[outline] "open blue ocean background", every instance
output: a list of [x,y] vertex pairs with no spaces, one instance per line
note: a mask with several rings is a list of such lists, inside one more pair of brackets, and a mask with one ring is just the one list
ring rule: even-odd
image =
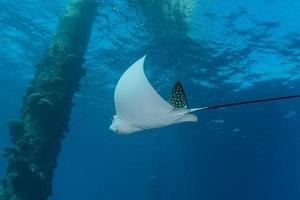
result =
[[[229,1],[213,0],[181,0],[180,14],[159,10],[156,1],[176,5],[176,0],[162,1],[132,0],[100,0],[98,13],[87,53],[85,66],[88,74],[82,79],[81,88],[74,100],[76,105],[73,110],[70,125],[70,130],[67,134],[60,154],[53,184],[53,196],[48,200],[121,200],[292,200],[300,200],[300,99],[228,108],[202,112],[198,112],[199,122],[182,124],[125,136],[117,135],[107,129],[114,114],[113,94],[117,81],[127,67],[144,55],[148,55],[145,69],[150,81],[162,96],[167,99],[174,83],[179,79],[183,84],[191,107],[221,104],[255,99],[300,94],[300,0],[233,0]],[[6,120],[18,118],[22,97],[29,82],[35,71],[34,67],[42,58],[56,27],[65,4],[64,0],[41,1],[37,0],[0,0],[0,148],[10,145]],[[4,175],[7,161],[0,157],[0,177]]]

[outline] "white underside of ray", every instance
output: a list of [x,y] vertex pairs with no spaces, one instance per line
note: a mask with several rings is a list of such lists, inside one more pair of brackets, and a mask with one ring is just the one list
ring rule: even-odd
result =
[[116,115],[125,118],[129,121],[139,125],[150,126],[154,125],[161,117],[165,115],[169,112],[175,108],[166,101],[157,93],[148,80],[144,72],[144,64],[146,55],[136,62],[123,74],[118,83],[115,90],[114,99],[115,99]]
[[110,129],[120,134],[127,134],[151,128],[157,128],[173,124],[185,122],[197,122],[197,116],[189,113],[200,109],[199,108],[193,109],[187,109],[183,108],[179,109],[175,108],[161,97],[155,90],[150,83],[147,78],[144,71],[144,66],[145,56],[144,56],[127,69],[118,82],[115,91],[114,95],[116,114],[112,123]]

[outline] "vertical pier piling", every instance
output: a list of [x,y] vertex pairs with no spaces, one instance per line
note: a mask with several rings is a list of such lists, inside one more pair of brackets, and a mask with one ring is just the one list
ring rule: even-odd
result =
[[95,0],[70,0],[62,16],[46,53],[44,57],[36,67],[36,73],[29,86],[23,99],[23,103],[20,120],[11,120],[8,124],[13,147],[4,148],[3,153],[8,160],[8,165],[5,176],[2,180],[2,186],[0,190],[0,200],[46,200],[51,194],[53,172],[57,164],[56,161],[61,148],[61,142],[68,130],[68,124],[73,104],[72,100],[74,93],[78,91],[80,79],[85,74],[85,70],[81,67],[84,62],[84,57],[90,36],[94,19],[96,15],[97,6]]

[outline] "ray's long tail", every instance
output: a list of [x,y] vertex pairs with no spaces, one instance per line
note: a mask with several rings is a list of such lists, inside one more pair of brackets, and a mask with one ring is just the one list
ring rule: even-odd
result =
[[254,100],[239,102],[224,104],[220,105],[216,105],[204,107],[194,108],[190,109],[191,112],[207,110],[222,108],[230,107],[235,106],[249,104],[259,103],[266,102],[274,101],[283,100],[287,99],[300,98],[300,93],[299,95],[295,95],[279,97],[270,98],[264,99]]

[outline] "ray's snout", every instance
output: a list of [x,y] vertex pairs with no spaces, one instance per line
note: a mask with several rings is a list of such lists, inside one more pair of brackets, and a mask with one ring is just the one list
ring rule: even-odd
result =
[[109,127],[110,130],[118,134],[121,132],[115,127],[114,120],[111,125]]
[[109,130],[114,131],[113,126],[112,128],[112,123],[109,127]]
[[112,122],[109,128],[112,131],[118,134],[129,134],[138,131],[142,130],[141,129],[133,125],[126,120],[122,119],[124,118],[117,115],[116,115],[114,116],[113,117]]

